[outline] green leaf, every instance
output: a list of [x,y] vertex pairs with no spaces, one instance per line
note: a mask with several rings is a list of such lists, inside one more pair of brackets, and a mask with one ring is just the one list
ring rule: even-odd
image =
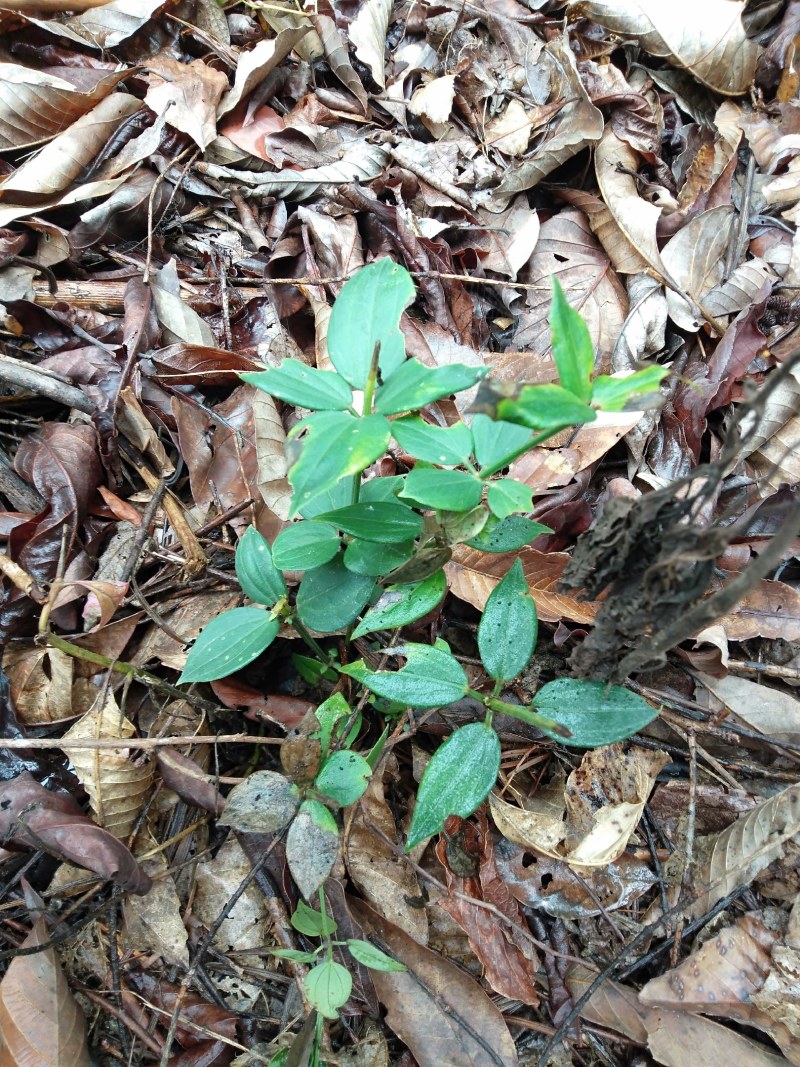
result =
[[294,962],[305,963],[313,963],[317,957],[317,953],[313,952],[306,952],[299,950],[280,948],[269,948],[270,954],[278,958],[287,959]]
[[478,627],[478,646],[481,659],[489,675],[497,681],[509,681],[517,677],[530,661],[537,639],[538,621],[535,603],[529,592],[520,559],[516,559],[509,571],[489,595]]
[[571,731],[572,737],[566,740],[549,731],[544,731],[564,744],[592,748],[614,743],[632,736],[657,717],[658,711],[650,706],[641,696],[619,686],[609,686],[603,682],[561,677],[545,685],[536,693],[533,704],[537,712],[555,720]]
[[454,511],[468,511],[480,505],[484,484],[472,474],[456,470],[446,470],[426,466],[420,463],[406,477],[405,486],[400,498],[412,500],[425,507]]
[[387,502],[362,502],[319,515],[319,519],[329,522],[346,533],[364,540],[387,544],[402,542],[417,537],[422,531],[423,519],[409,507],[396,501]]
[[298,654],[292,654],[292,661],[298,672],[303,679],[313,685],[318,685],[322,679],[335,682],[338,677],[336,673],[329,665],[311,657]]
[[658,391],[660,383],[669,372],[667,368],[653,365],[622,378],[600,374],[593,382],[592,405],[610,413],[636,407],[638,400],[649,406],[646,399],[653,393],[660,402],[662,398]]
[[371,596],[376,583],[372,577],[357,575],[347,569],[340,554],[322,566],[306,571],[300,584],[296,599],[297,612],[302,623],[318,633],[334,632],[349,625],[358,615]]
[[481,505],[467,512],[437,511],[435,517],[441,529],[442,535],[448,545],[452,546],[461,543],[478,536],[492,516],[486,507]]
[[340,750],[333,753],[323,766],[315,781],[316,788],[327,797],[344,806],[352,804],[360,798],[366,789],[371,773],[371,766],[360,754],[347,750]]
[[243,380],[263,391],[288,403],[315,410],[345,410],[353,405],[353,392],[345,380],[334,372],[315,369],[295,359],[286,359],[277,367],[261,372],[247,372],[240,375]]
[[487,495],[487,502],[491,510],[498,518],[503,519],[515,513],[531,511],[532,507],[532,491],[530,487],[513,479],[500,479],[489,484]]
[[331,488],[317,495],[308,503],[298,509],[298,515],[305,519],[311,519],[327,511],[334,510],[351,502],[352,498],[352,481],[348,478],[344,478]]
[[336,723],[351,715],[351,709],[342,694],[337,692],[333,694],[315,709],[315,716],[320,723],[320,744],[323,757],[328,752]]
[[542,524],[518,515],[513,515],[501,520],[491,517],[479,535],[466,542],[468,546],[484,552],[498,554],[516,550],[529,543],[542,534],[552,534],[554,530]]
[[352,979],[348,969],[333,960],[324,960],[307,973],[304,983],[304,989],[307,1000],[323,1017],[334,1020],[338,1018],[338,1010],[349,998],[352,988]]
[[327,523],[310,520],[304,520],[287,527],[278,534],[272,546],[272,558],[279,570],[307,570],[315,568],[327,562],[336,555],[340,547],[340,537],[335,528]]
[[355,539],[347,547],[344,554],[345,567],[357,574],[380,577],[400,566],[412,557],[415,545],[413,540],[392,544],[383,544]]
[[379,367],[385,379],[405,360],[405,342],[398,326],[403,310],[413,302],[415,294],[413,281],[406,269],[387,258],[382,258],[360,270],[346,282],[334,304],[328,325],[327,344],[332,363],[341,376],[356,389],[363,390],[367,382],[376,344],[380,342]]
[[392,434],[402,449],[415,458],[446,466],[457,466],[467,462],[473,449],[472,436],[468,427],[463,422],[447,428],[430,425],[418,416],[408,416],[391,423]]
[[392,629],[402,626],[421,618],[439,604],[446,592],[446,578],[444,572],[440,570],[423,580],[415,583],[392,586],[386,589],[374,606],[367,612],[354,631],[352,637],[356,638],[379,630]]
[[497,780],[500,764],[500,743],[496,733],[483,723],[473,723],[455,731],[434,753],[424,773],[419,787],[407,844],[406,851],[432,835],[441,831],[445,821],[451,814],[465,818],[472,814],[486,798]]
[[409,643],[390,650],[395,654],[405,656],[407,661],[404,667],[397,672],[383,671],[374,672],[366,668],[363,660],[340,668],[341,672],[351,676],[380,696],[420,708],[436,707],[454,702],[464,696],[468,688],[466,675],[443,641],[438,641],[434,647]]
[[288,472],[288,478],[293,489],[292,510],[293,515],[324,491],[334,488],[343,478],[360,473],[383,454],[388,446],[390,435],[390,424],[381,414],[357,418],[345,412],[323,412],[304,419],[289,435],[290,442],[302,430],[305,434],[302,440],[299,458],[293,463]]
[[375,947],[369,942],[358,939],[348,939],[346,943],[353,958],[367,968],[385,972],[402,972],[407,970],[406,966]]
[[501,419],[528,427],[536,431],[553,434],[564,428],[593,421],[597,414],[588,406],[563,387],[554,384],[522,385],[517,398],[503,397],[497,403],[497,414]]
[[404,476],[399,475],[384,477],[377,477],[361,483],[359,499],[364,502],[394,501],[398,492],[402,489],[404,482]]
[[471,367],[461,364],[454,364],[430,369],[414,358],[409,358],[378,388],[375,406],[376,411],[386,415],[416,410],[434,401],[471,387],[488,372],[485,367]]
[[588,329],[581,315],[570,306],[557,279],[552,277],[553,293],[549,320],[552,333],[552,349],[562,386],[581,401],[588,401],[592,395],[591,377],[594,367],[594,349]]
[[410,560],[387,575],[394,585],[400,585],[418,582],[438,572],[451,559],[452,551],[450,547],[444,546],[435,540],[417,549]]
[[269,544],[252,525],[246,531],[236,548],[235,559],[235,568],[238,580],[245,594],[253,601],[272,607],[287,591],[283,577],[274,563]]
[[533,438],[531,431],[516,424],[493,419],[484,414],[475,414],[471,426],[474,443],[474,454],[480,468],[491,468],[491,472],[499,470],[519,454],[519,451],[526,442],[531,442]]
[[299,932],[310,937],[332,936],[337,931],[337,923],[333,918],[312,908],[302,900],[298,900],[295,910],[291,917],[291,925]]
[[189,652],[185,666],[178,680],[179,683],[209,681],[224,678],[252,662],[270,645],[279,632],[280,622],[267,612],[255,607],[241,607],[224,612],[215,618],[203,629]]

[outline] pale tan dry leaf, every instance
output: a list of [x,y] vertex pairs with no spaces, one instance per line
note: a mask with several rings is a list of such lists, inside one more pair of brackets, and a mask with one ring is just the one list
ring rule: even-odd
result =
[[730,711],[746,725],[769,737],[776,737],[793,744],[800,743],[800,701],[789,693],[733,675],[720,678],[715,678],[701,673],[697,675],[698,680]]
[[[130,759],[130,749],[70,749],[69,753],[77,776],[89,796],[91,809],[96,822],[121,840],[125,840],[132,831],[149,793],[153,779],[154,765],[151,761],[135,763]],[[135,727],[122,713],[112,693],[107,692],[103,703],[98,702],[63,735],[66,740],[99,739],[134,739]]]
[[254,389],[252,398],[255,436],[255,446],[258,465],[258,489],[267,507],[281,520],[288,522],[292,491],[287,478],[287,463],[285,453],[286,433],[274,400],[269,394]]
[[373,827],[399,845],[401,840],[391,811],[384,797],[384,778],[397,778],[397,760],[391,753],[373,775],[357,807],[344,843],[344,858],[349,876],[367,901],[378,913],[398,927],[420,944],[428,944],[428,923],[425,908],[414,907],[407,900],[420,897],[420,888],[415,874],[410,865],[396,855],[385,841],[374,832]]
[[729,277],[705,294],[702,302],[706,311],[714,317],[721,317],[725,315],[735,315],[752,304],[768,279],[776,279],[776,274],[763,259],[755,258],[746,261],[736,267]]
[[800,831],[800,785],[791,785],[764,802],[719,834],[698,839],[695,862],[690,883],[700,894],[684,909],[687,916],[693,917],[705,914],[720,900],[739,886],[750,884],[756,875],[781,855],[786,842]]
[[445,566],[451,593],[482,611],[489,595],[518,556],[521,561],[529,590],[535,600],[540,620],[555,623],[565,618],[575,622],[592,623],[599,608],[599,603],[578,601],[557,591],[556,587],[570,558],[567,553],[544,553],[525,546],[519,553],[488,554],[460,545],[454,550],[452,560]]
[[171,259],[160,271],[153,273],[151,290],[157,318],[164,331],[164,339],[167,344],[181,342],[215,348],[217,342],[214,334],[207,322],[182,299],[175,259]]
[[754,436],[747,443],[747,449],[751,454],[751,461],[764,484],[760,487],[764,496],[769,495],[769,490],[776,490],[783,484],[796,485],[800,480],[800,389],[800,384],[792,377],[788,377],[773,390],[767,400],[759,426]]
[[167,124],[191,137],[201,149],[205,149],[217,136],[216,118],[221,99],[228,87],[227,75],[196,59],[190,63],[180,62],[162,53],[149,59],[150,83],[144,102],[156,115],[164,115]]
[[576,61],[565,34],[550,40],[540,54],[539,63],[548,65],[552,71],[550,100],[564,102],[564,106],[552,121],[552,129],[529,159],[511,162],[505,169],[502,180],[486,204],[489,211],[499,212],[505,209],[512,198],[519,193],[531,188],[558,167],[600,138],[604,125],[603,115],[591,102],[578,73]]
[[[145,895],[127,894],[123,902],[123,916],[122,941],[127,951],[149,955],[154,954],[160,956],[166,963],[186,968],[189,964],[188,937],[182,918],[182,908],[168,864],[163,854],[159,853],[149,859],[140,860],[142,867],[154,881],[149,893]],[[148,842],[148,848],[157,843],[151,838]]]
[[369,99],[358,75],[351,65],[346,44],[339,31],[333,18],[326,15],[315,15],[313,20],[323,46],[326,58],[333,74],[356,98],[366,115]]
[[[87,167],[97,156],[123,120],[142,108],[142,103],[134,97],[121,92],[116,92],[104,98],[89,112],[81,116],[62,133],[21,166],[0,185],[0,196],[6,208],[10,200],[28,204],[38,200],[45,200],[63,192],[79,179]],[[43,210],[49,205],[45,203],[27,213]],[[88,196],[98,194],[90,191]]]
[[455,93],[455,75],[446,75],[433,79],[416,90],[406,105],[408,110],[413,114],[423,119],[428,119],[431,127],[440,128],[446,123],[452,110]]
[[[768,1051],[764,1046],[709,1019],[687,1013],[674,1012],[667,1009],[647,1008],[641,1004],[635,991],[619,983],[607,981],[592,996],[581,1012],[582,1018],[622,1033],[638,1044],[645,1044],[658,1063],[671,1067],[697,1067],[698,1062],[707,1067],[729,1067],[733,1063],[745,1064],[749,1067],[779,1067],[786,1062],[783,1058]],[[567,983],[574,997],[580,997],[597,975],[585,968],[575,966],[570,968]]]
[[785,583],[774,581],[762,580],[737,606],[735,611],[716,620],[716,624],[722,626],[729,641],[745,641],[759,636],[775,640],[800,641],[800,592]]
[[311,30],[311,25],[295,28],[288,28],[281,31],[275,38],[259,41],[253,49],[240,55],[235,74],[233,86],[223,95],[218,105],[216,115],[218,120],[232,110],[244,99],[268,76]]
[[66,124],[73,122],[89,111],[101,100],[108,96],[120,81],[128,75],[128,70],[111,73],[104,72],[90,91],[82,91],[70,82],[57,76],[13,63],[0,63],[0,149],[31,147],[50,139],[63,131]]
[[[0,1065],[6,1067],[91,1067],[86,1038],[86,1024],[82,1011],[71,994],[54,948],[49,947],[29,955],[20,955],[12,960],[0,985]],[[20,947],[27,949],[46,944],[51,937],[43,920],[39,918]]]
[[[86,5],[90,9],[63,22],[34,20],[30,21],[51,33],[68,38],[76,43],[85,44],[98,49],[110,49],[121,43],[142,28],[161,5],[164,0],[111,0],[101,5]],[[65,4],[65,10],[72,9]],[[79,6],[73,10],[81,10]]]
[[777,940],[776,935],[766,929],[756,914],[749,914],[742,917],[695,950],[677,966],[647,983],[640,992],[640,1001],[649,1007],[660,1007],[680,1012],[699,1012],[732,1020],[763,1030],[789,1055],[794,1041],[791,1031],[752,1003],[753,998],[762,988],[772,969],[771,953]]
[[117,425],[119,429],[137,450],[151,459],[159,475],[168,476],[174,473],[175,468],[155,430],[148,419],[132,388],[126,387],[119,391],[120,403],[116,411]]
[[324,55],[324,47],[317,32],[312,28],[312,24],[308,15],[298,7],[287,5],[269,4],[259,9],[260,18],[278,34],[286,29],[311,28],[311,31],[298,41],[294,51],[307,63],[312,63]]
[[619,35],[635,40],[638,46],[653,55],[666,58],[677,67],[687,69],[702,82],[723,95],[740,95],[746,92],[755,74],[755,66],[762,48],[746,36],[741,17],[745,4],[744,0],[705,0],[701,6],[694,0],[671,0],[670,4],[659,0],[627,0],[623,4],[613,0],[570,0],[570,8]]
[[369,68],[376,83],[381,89],[385,88],[384,56],[386,39],[392,7],[392,0],[366,0],[349,26],[348,33],[358,58]]
[[618,138],[610,124],[605,128],[595,151],[595,171],[603,199],[617,226],[641,258],[663,278],[666,272],[656,238],[656,231],[662,209],[640,197],[636,182],[631,172],[638,173],[640,162],[638,154],[625,142]]
[[13,648],[6,650],[3,660],[3,667],[9,678],[15,710],[20,721],[30,725],[48,724],[70,719],[82,714],[84,707],[73,707],[74,659],[57,649],[35,647],[31,648]]
[[[661,250],[661,258],[673,279],[699,304],[704,304],[704,295],[721,283],[723,278],[725,255],[734,225],[734,209],[727,204],[699,213],[674,235]],[[704,324],[695,317],[690,304],[669,288],[666,295],[670,317],[678,327],[695,333]]]
[[518,273],[531,258],[539,237],[540,226],[537,212],[529,206],[527,196],[519,195],[503,213],[491,214],[481,207],[477,212],[480,219],[489,227],[486,234],[492,251],[482,261],[483,269],[508,276],[515,281]]
[[800,1063],[800,895],[795,897],[783,943],[777,944],[772,948],[772,969],[761,989],[753,995],[752,1001],[755,1006],[788,1030],[794,1038],[790,1048],[782,1046],[787,1057],[794,1064]]
[[592,230],[616,270],[621,273],[640,274],[647,270],[648,264],[646,260],[628,239],[604,201],[598,197],[579,189],[559,189],[559,196],[568,203],[582,210],[586,215]]
[[288,169],[277,173],[269,173],[234,170],[212,164],[197,164],[197,170],[214,178],[238,182],[258,188],[263,195],[275,195],[285,199],[302,201],[313,197],[326,188],[355,182],[367,182],[380,175],[390,159],[389,153],[383,147],[363,141],[354,141],[349,144],[338,161],[320,166],[297,171]]
[[501,833],[511,841],[566,863],[573,869],[588,869],[607,866],[622,855],[639,821],[658,774],[670,757],[665,753],[634,747],[623,754],[621,745],[603,746],[585,754],[579,767],[570,773],[560,805],[552,790],[540,800],[536,795],[525,799],[523,808],[513,806],[494,796],[490,797],[492,815]]
[[505,155],[515,157],[523,155],[527,149],[534,121],[528,114],[521,101],[512,97],[503,113],[486,124],[485,131],[485,143]]

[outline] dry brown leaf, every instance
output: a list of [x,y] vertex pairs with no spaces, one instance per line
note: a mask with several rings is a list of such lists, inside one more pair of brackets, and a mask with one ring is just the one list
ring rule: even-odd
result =
[[400,840],[393,816],[384,796],[384,777],[397,777],[397,760],[391,754],[372,776],[352,819],[350,831],[345,840],[345,862],[351,879],[368,902],[377,912],[402,930],[420,944],[427,944],[428,924],[425,908],[413,907],[408,901],[420,897],[420,887],[413,869],[393,852],[387,843],[373,831],[372,826],[400,846]]
[[[674,281],[699,304],[704,304],[704,295],[723,281],[725,255],[734,224],[734,209],[730,206],[724,205],[702,212],[693,218],[670,239],[661,251],[661,258]],[[677,326],[691,332],[699,330],[703,324],[695,316],[686,300],[668,288],[667,301],[670,316]]]
[[[85,1021],[82,1011],[71,994],[54,948],[49,947],[30,955],[13,958],[0,985],[0,1064],[4,1067],[90,1067]],[[48,943],[50,935],[42,919],[38,919],[21,947],[27,949]]]
[[744,641],[760,636],[770,639],[792,641],[800,640],[800,592],[785,583],[776,581],[762,580],[738,605],[735,611],[716,620],[716,624],[722,627],[729,641]]
[[317,14],[312,18],[324,50],[325,56],[335,77],[355,96],[365,115],[368,108],[369,99],[358,75],[351,65],[346,44],[334,21],[330,16]]
[[[152,890],[145,896],[127,895],[123,902],[123,920],[122,939],[127,951],[161,956],[166,963],[185,968],[189,966],[188,937],[182,918],[182,907],[166,860],[160,852],[151,858],[141,860],[141,865],[153,880]],[[153,847],[158,843],[153,839],[148,839],[148,847]]]
[[[640,1002],[650,1007],[660,1007],[681,1012],[699,1012],[732,1020],[764,1030],[789,1056],[794,1042],[792,1032],[752,1004],[752,998],[763,986],[772,968],[771,952],[777,940],[776,935],[765,928],[756,914],[741,916],[732,926],[726,927],[694,951],[676,967],[648,982],[640,992]],[[790,1057],[792,1063],[797,1063],[799,1059]]]
[[407,105],[408,110],[413,114],[427,120],[433,132],[437,132],[434,128],[444,126],[448,119],[452,110],[455,93],[455,75],[447,75],[435,78],[422,87],[416,90]]
[[550,97],[553,101],[564,101],[564,106],[552,121],[550,133],[534,151],[530,158],[509,163],[504,169],[501,182],[486,205],[491,211],[503,211],[515,195],[531,188],[558,167],[600,138],[604,124],[603,115],[591,102],[578,73],[575,57],[565,34],[551,39],[541,51],[539,63],[551,69],[552,87]]
[[392,7],[392,0],[366,0],[349,26],[348,33],[358,58],[369,68],[376,83],[381,89],[385,89],[384,54],[387,34]]
[[539,219],[536,211],[530,207],[526,196],[520,194],[505,211],[499,214],[491,214],[481,207],[477,212],[480,219],[491,229],[487,229],[487,237],[491,250],[482,263],[484,270],[503,274],[515,281],[518,273],[530,259],[538,240],[540,229]]
[[274,400],[268,393],[253,389],[252,395],[255,441],[258,469],[258,489],[267,507],[282,521],[288,521],[291,501],[291,487],[286,476],[287,464],[285,453],[286,433]]
[[703,297],[703,306],[710,315],[717,317],[736,314],[748,307],[758,298],[767,280],[774,280],[776,276],[773,270],[763,259],[753,258],[742,263],[720,284],[716,286]]
[[29,725],[48,724],[73,718],[85,711],[85,707],[73,707],[74,659],[58,649],[35,647],[31,648],[13,648],[6,651],[3,660],[3,667],[9,678],[14,706],[19,720]]
[[753,464],[765,483],[763,491],[767,496],[767,487],[776,491],[784,482],[793,485],[800,481],[800,384],[791,376],[784,379],[772,392],[765,402],[763,413],[755,433],[748,439],[745,454],[750,453]]
[[592,230],[615,268],[619,273],[640,274],[648,268],[647,260],[642,256],[628,239],[604,201],[598,197],[582,190],[570,189],[559,190],[559,196],[568,203],[582,210],[586,215]]
[[[164,0],[110,0],[100,5],[86,4],[88,10],[65,21],[44,21],[32,19],[28,20],[53,34],[57,34],[77,43],[100,49],[113,48],[142,28]],[[65,4],[63,10],[81,10],[81,4],[73,9]]]
[[794,1039],[790,1049],[782,1046],[787,1057],[796,1065],[800,1060],[800,983],[797,978],[800,974],[800,896],[795,896],[783,942],[772,946],[772,969],[761,989],[753,995],[752,1001],[755,1006],[790,1031]]
[[411,1051],[420,1067],[497,1067],[500,1062],[506,1067],[517,1067],[518,1061],[514,1043],[500,1012],[475,980],[440,955],[418,944],[413,938],[382,918],[363,902],[350,900],[350,908],[355,919],[382,950],[388,951],[409,969],[404,972],[370,971],[378,996],[387,1009],[386,1022]]
[[[311,25],[302,27],[284,29],[275,38],[259,41],[253,49],[240,55],[236,70],[233,86],[222,96],[216,111],[217,120],[221,118],[236,107],[245,98],[275,69],[306,35],[311,29]],[[166,120],[172,121],[171,114]]]
[[794,744],[800,743],[800,701],[789,693],[733,675],[717,678],[698,673],[698,680],[730,711],[746,725],[764,734],[766,738],[775,737]]
[[523,155],[527,149],[533,125],[533,118],[529,116],[521,101],[512,98],[503,113],[486,124],[485,135],[485,144],[509,156],[514,157]]
[[[70,749],[70,756],[75,772],[89,796],[91,808],[97,823],[122,840],[130,835],[150,791],[154,768],[151,762],[136,764],[130,760],[129,749]],[[108,692],[103,703],[99,702],[65,733],[64,738],[71,741],[86,739],[126,739],[134,737],[135,727],[122,713],[112,693]]]
[[685,908],[685,914],[692,917],[704,915],[719,901],[739,886],[750,884],[756,875],[781,855],[786,842],[800,831],[800,785],[791,785],[761,804],[718,835],[698,839],[691,883],[699,895]]
[[570,558],[567,553],[543,553],[529,547],[522,548],[518,553],[488,554],[460,545],[454,550],[452,560],[445,567],[451,592],[482,611],[489,595],[517,557],[521,560],[528,587],[536,603],[539,618],[547,622],[556,622],[566,618],[575,622],[592,623],[600,604],[593,602],[583,602],[558,592],[556,587]]
[[669,4],[659,0],[625,0],[624,4],[612,0],[571,0],[570,8],[613,32],[632,39],[650,54],[666,58],[677,67],[687,69],[702,82],[723,95],[740,95],[746,92],[754,76],[756,62],[761,50],[758,44],[746,36],[741,17],[745,4],[744,0],[705,0],[701,6],[693,0],[673,0]]
[[[189,135],[201,149],[205,149],[216,137],[216,118],[221,99],[228,87],[227,76],[200,60],[195,60],[190,63],[181,62],[161,53],[147,61],[150,72],[150,86],[145,97],[145,104],[159,116],[163,114],[168,125]],[[245,66],[245,85],[250,72]]]

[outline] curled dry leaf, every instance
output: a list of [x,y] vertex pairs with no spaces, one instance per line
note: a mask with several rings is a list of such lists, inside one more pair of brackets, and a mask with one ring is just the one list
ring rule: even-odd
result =
[[301,27],[284,29],[274,38],[261,41],[251,50],[240,55],[232,87],[221,97],[216,114],[218,119],[230,112],[258,86],[282,61],[311,29],[310,25]]
[[194,760],[176,749],[168,747],[158,749],[157,762],[164,785],[175,792],[186,803],[211,813],[217,816],[221,815],[225,807],[225,801],[214,783],[213,777],[204,772]]
[[158,115],[164,114],[167,124],[189,135],[201,149],[205,149],[216,136],[216,117],[220,101],[228,86],[227,76],[198,59],[190,63],[180,62],[162,53],[147,61],[150,72],[150,87],[145,97],[145,104]]
[[378,915],[363,902],[351,900],[350,906],[353,916],[376,946],[407,966],[406,972],[372,972],[372,978],[380,1000],[387,1009],[386,1022],[411,1051],[420,1067],[441,1067],[445,1064],[461,1067],[516,1067],[518,1061],[515,1046],[502,1015],[475,980],[441,956],[418,944],[414,939]]
[[746,725],[764,734],[766,739],[776,737],[793,744],[800,744],[800,701],[789,693],[733,675],[717,678],[698,673],[698,679],[724,706]]
[[0,787],[0,841],[20,846],[43,849],[61,860],[68,860],[101,876],[115,881],[121,888],[146,895],[152,884],[151,880],[129,851],[117,838],[85,817],[72,797],[62,793],[54,793],[41,786],[26,772]]
[[800,831],[800,785],[791,785],[762,803],[751,812],[742,816],[731,826],[717,835],[698,839],[691,883],[698,895],[685,909],[685,914],[692,917],[704,915],[719,901],[739,886],[750,884],[757,874],[781,856],[785,843]]
[[[698,304],[704,305],[704,296],[723,280],[725,255],[734,223],[734,212],[732,206],[722,205],[701,213],[691,220],[674,235],[661,251],[661,257],[671,276]],[[670,316],[677,326],[691,332],[699,330],[702,324],[696,317],[685,299],[668,288],[667,301]]]
[[366,0],[349,27],[348,33],[351,41],[355,48],[356,56],[369,68],[376,83],[381,89],[385,89],[384,56],[387,34],[392,7],[392,0]]
[[697,78],[712,89],[724,95],[740,95],[746,92],[753,78],[761,47],[746,36],[741,16],[746,5],[744,0],[705,0],[701,8],[692,0],[678,0],[665,4],[659,0],[627,0],[623,4],[611,0],[570,0],[570,8],[619,35],[632,39],[650,54],[666,58],[677,67],[689,70]]
[[[155,768],[151,762],[132,762],[129,749],[72,749],[68,751],[75,771],[90,799],[91,809],[98,823],[117,837],[124,840],[130,835],[149,793]],[[102,704],[98,703],[64,734],[64,740],[125,739],[134,737],[135,727],[122,713],[112,693],[108,691]]]
[[518,553],[488,554],[460,545],[454,550],[452,560],[445,565],[451,592],[480,610],[484,607],[489,595],[518,556],[521,561],[530,592],[534,599],[540,620],[555,623],[565,618],[575,622],[592,623],[600,604],[589,601],[580,601],[556,591],[558,583],[570,558],[567,553],[544,553],[528,547],[524,548]]
[[[54,948],[50,946],[30,955],[21,955],[12,959],[0,985],[0,1062],[6,1067],[55,1067],[62,1064],[72,1067],[90,1067],[84,1015],[70,991]],[[50,936],[44,921],[38,918],[21,947],[27,950],[46,944]]]

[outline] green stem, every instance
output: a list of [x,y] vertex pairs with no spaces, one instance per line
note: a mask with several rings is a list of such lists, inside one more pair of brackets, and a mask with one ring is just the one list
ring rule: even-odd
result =
[[486,698],[470,690],[468,694],[481,700],[489,710],[506,714],[541,729],[566,739],[572,738],[572,732],[558,722],[540,714],[529,707],[514,705],[493,697]]
[[329,657],[296,616],[291,619],[291,624],[297,633],[301,638],[316,655],[319,656],[324,663],[328,663]]

